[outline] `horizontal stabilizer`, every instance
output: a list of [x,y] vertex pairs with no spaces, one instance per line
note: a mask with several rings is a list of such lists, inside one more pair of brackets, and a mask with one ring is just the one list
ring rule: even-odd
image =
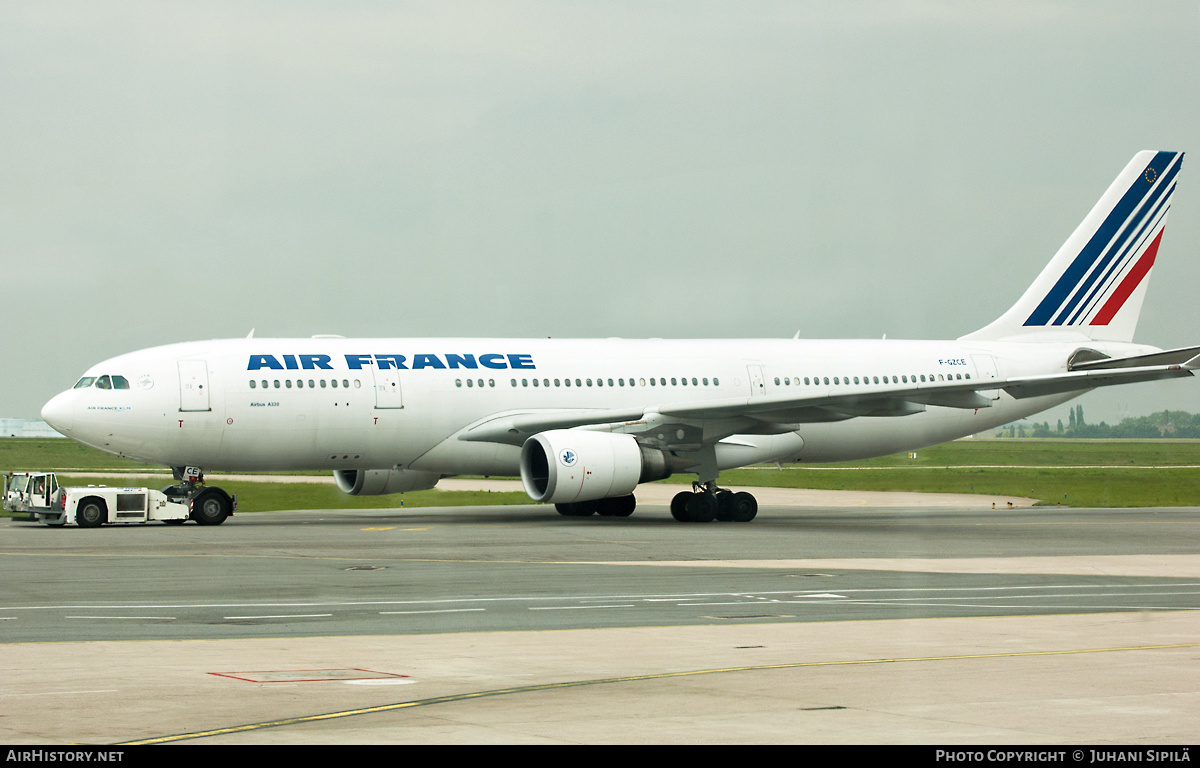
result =
[[1069,366],[1071,371],[1084,370],[1101,370],[1142,367],[1161,365],[1181,365],[1190,369],[1198,367],[1194,364],[1200,357],[1200,346],[1193,346],[1144,355],[1122,358],[1106,358],[1084,362],[1073,363]]
[[1059,374],[1011,379],[999,386],[1014,398],[1021,399],[1088,390],[1098,387],[1184,377],[1193,375],[1190,369],[1182,365],[1168,365],[1076,371]]

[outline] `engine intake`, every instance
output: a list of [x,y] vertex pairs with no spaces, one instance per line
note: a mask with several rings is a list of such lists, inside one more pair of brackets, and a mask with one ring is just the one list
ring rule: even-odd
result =
[[531,436],[523,445],[520,460],[521,476],[526,493],[536,502],[568,503],[629,495],[640,483],[666,478],[672,473],[672,457],[660,450],[641,447],[631,435],[581,430],[551,430]]
[[386,495],[433,488],[443,475],[436,473],[419,471],[394,469],[392,470],[334,470],[333,474],[339,490],[350,495],[359,496]]

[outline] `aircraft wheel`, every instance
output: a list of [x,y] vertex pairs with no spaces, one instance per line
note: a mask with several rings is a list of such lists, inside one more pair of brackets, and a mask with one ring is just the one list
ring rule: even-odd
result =
[[598,506],[596,501],[589,501],[588,502],[568,503],[556,503],[555,506],[560,515],[574,517],[583,517],[590,516],[596,512]]
[[734,518],[734,501],[735,495],[732,491],[726,490],[722,490],[717,493],[718,508],[717,508],[716,519],[720,521],[732,521]]
[[687,513],[691,522],[711,522],[717,517],[718,501],[714,495],[704,492],[693,494],[687,505]]
[[614,515],[618,517],[627,517],[633,514],[636,507],[636,497],[631,494],[617,499],[618,504]]
[[758,507],[756,498],[752,494],[745,492],[734,494],[731,505],[732,515],[731,520],[738,522],[748,522],[752,520],[756,517]]
[[599,500],[596,502],[598,514],[603,516],[622,517],[627,517],[632,514],[636,506],[636,498],[632,495],[618,497],[613,497]]
[[76,522],[78,526],[85,528],[96,528],[107,522],[107,509],[105,503],[99,499],[89,498],[80,503],[76,511]]
[[219,525],[225,521],[231,511],[229,502],[221,493],[213,488],[204,492],[194,500],[193,506],[192,517],[199,525]]
[[687,506],[691,498],[695,494],[685,491],[675,495],[671,501],[670,508],[672,516],[679,522],[689,522],[690,518],[687,511]]

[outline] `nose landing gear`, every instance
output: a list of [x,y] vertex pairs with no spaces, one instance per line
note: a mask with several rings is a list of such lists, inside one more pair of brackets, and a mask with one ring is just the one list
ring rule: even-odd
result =
[[189,501],[191,510],[190,519],[200,525],[213,526],[222,524],[237,508],[236,496],[232,496],[219,487],[204,485],[202,470],[196,467],[171,467],[178,484],[162,489],[174,501]]

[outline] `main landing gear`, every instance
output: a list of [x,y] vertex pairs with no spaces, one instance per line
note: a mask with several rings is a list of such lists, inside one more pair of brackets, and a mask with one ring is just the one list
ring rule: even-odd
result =
[[[671,515],[680,522],[710,522],[714,520],[740,522],[749,522],[756,517],[758,505],[753,494],[716,488],[714,483],[710,489],[696,483],[694,492],[681,492],[671,500]],[[595,514],[608,517],[627,517],[632,514],[636,506],[636,501],[633,495],[573,503],[556,503],[555,507],[560,515],[571,517],[588,517]]]
[[672,499],[670,508],[673,517],[679,522],[710,522],[714,520],[740,522],[749,522],[756,517],[758,506],[757,501],[752,494],[745,492],[736,492],[717,488],[714,481],[703,486],[698,483],[694,484],[694,492],[681,492]]

